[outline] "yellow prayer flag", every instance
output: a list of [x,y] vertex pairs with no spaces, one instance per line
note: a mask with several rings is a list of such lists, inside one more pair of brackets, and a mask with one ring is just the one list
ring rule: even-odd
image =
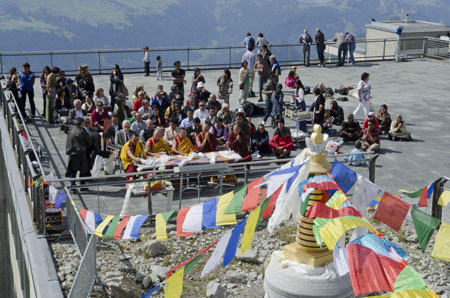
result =
[[236,216],[235,214],[225,214],[227,208],[233,199],[234,193],[233,191],[223,195],[218,198],[217,208],[216,215],[216,225],[232,225],[237,223]]
[[166,227],[166,223],[162,214],[163,213],[158,213],[155,218],[155,223],[156,235],[156,240],[162,241],[163,240],[168,240],[167,232]]
[[103,220],[103,221],[95,230],[94,234],[100,237],[104,236],[103,235],[103,232],[105,228],[114,217],[115,216],[109,215]]
[[372,228],[371,224],[363,218],[349,217],[340,217],[326,224],[325,226],[318,228],[319,233],[329,250],[333,250],[333,249],[337,242],[346,231],[352,229],[356,227],[363,227]]
[[167,285],[165,287],[165,298],[177,298],[181,297],[183,286],[184,270],[184,266],[167,278],[166,281]]
[[390,294],[378,296],[374,296],[371,298],[419,298],[417,297],[424,298],[435,298],[438,296],[431,290],[419,290],[415,289],[417,290],[405,290],[403,291]]
[[247,219],[247,220],[243,235],[241,249],[241,254],[243,255],[251,246],[252,241],[257,223],[258,221],[261,208],[261,205],[260,205],[250,213]]
[[439,198],[438,205],[446,207],[450,202],[450,191],[446,190],[445,189]]
[[436,237],[434,247],[431,256],[445,261],[450,262],[450,224],[444,222],[443,221]]

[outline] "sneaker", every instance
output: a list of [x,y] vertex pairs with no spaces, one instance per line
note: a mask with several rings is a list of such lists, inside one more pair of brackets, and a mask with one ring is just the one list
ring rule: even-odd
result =
[[256,154],[257,159],[258,158],[262,158],[262,156],[258,151]]
[[257,101],[259,102],[263,102],[263,99],[261,98]]

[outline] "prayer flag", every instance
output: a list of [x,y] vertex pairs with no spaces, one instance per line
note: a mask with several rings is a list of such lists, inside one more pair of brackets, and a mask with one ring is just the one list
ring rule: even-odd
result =
[[336,210],[339,210],[344,202],[348,200],[347,196],[345,194],[338,191],[335,191],[333,195],[331,197],[326,203],[326,207],[327,206]]
[[213,199],[207,201],[203,203],[202,227],[208,229],[218,228],[220,227],[216,225],[217,203],[217,198],[213,198]]
[[202,278],[218,265],[219,265],[222,258],[224,254],[232,234],[232,230],[228,230],[220,239],[215,249],[205,265],[201,273]]
[[190,208],[187,213],[185,219],[183,223],[182,230],[184,232],[189,232],[200,233],[202,230],[202,224],[203,208],[203,204],[199,204],[191,207]]
[[167,231],[167,224],[168,220],[174,216],[177,212],[178,211],[172,210],[174,211],[170,211],[162,213],[158,213],[155,217],[155,227],[156,233],[157,235],[156,240],[162,241],[164,240],[168,240]]
[[165,282],[166,282],[165,291],[165,298],[177,298],[181,297],[183,286],[184,271],[184,267],[182,267],[176,272],[167,278]]
[[330,174],[333,176],[334,180],[344,193],[347,193],[353,186],[357,180],[357,174],[351,169],[342,163],[335,159],[332,166],[330,170]]
[[411,210],[411,215],[415,229],[419,242],[421,248],[424,253],[430,239],[432,235],[439,225],[441,221],[438,219],[414,207]]
[[261,205],[260,205],[249,214],[248,216],[243,235],[241,247],[241,254],[243,255],[251,246],[252,241],[254,236],[255,229],[258,222],[259,217],[261,210]]
[[382,222],[398,232],[400,231],[402,225],[404,220],[408,213],[411,205],[406,202],[402,201],[397,198],[386,192],[385,192],[382,197],[379,205],[372,219]]
[[95,223],[96,226],[100,225],[103,221],[103,220],[100,214],[98,213],[94,213],[94,217]]
[[123,240],[132,239],[137,239],[138,237],[138,233],[142,225],[146,220],[148,217],[148,215],[144,215],[142,216],[133,216],[132,219],[134,219],[128,222],[124,233]]
[[233,228],[231,236],[225,251],[223,263],[223,268],[224,268],[232,261],[235,256],[240,236],[242,233],[246,224],[248,217],[246,217]]
[[200,261],[203,256],[203,254],[200,254],[195,257],[189,262],[185,265],[185,269],[184,273],[187,274],[198,262],[199,261]]
[[320,201],[319,201],[310,207],[310,208],[307,213],[307,218],[317,218],[315,217],[324,218],[336,218],[344,216],[349,216],[362,217],[362,214],[352,206],[343,208],[338,210],[336,210],[327,206],[324,202]]
[[278,189],[271,195],[268,203],[266,207],[261,211],[263,211],[262,216],[262,218],[265,218],[270,217],[275,207],[277,201],[279,197],[283,186],[281,184]]
[[217,208],[216,219],[216,225],[231,225],[236,224],[236,215],[234,214],[225,214],[225,211],[233,198],[234,195],[233,192],[230,192],[224,195],[223,195],[218,198]]
[[429,185],[425,187],[414,192],[406,191],[408,190],[399,190],[399,194],[400,193],[414,199],[419,197],[419,203],[417,204],[421,207],[427,207],[427,201],[430,197],[433,192],[434,188],[434,182]]
[[297,165],[299,166],[292,166],[278,170],[274,171],[270,173],[264,177],[266,181],[265,180],[264,184],[267,184],[267,197],[271,196],[279,187],[281,184],[288,183],[287,188],[288,191],[294,179],[295,180],[299,170],[302,165]]
[[121,238],[121,234],[124,229],[126,226],[130,218],[130,216],[124,216],[121,221],[118,225],[114,233],[113,237],[120,240]]
[[104,230],[108,224],[114,217],[115,216],[109,215],[103,221],[100,225],[99,224],[95,230],[94,234],[100,237],[104,236],[103,235]]
[[444,190],[439,198],[438,204],[441,206],[446,207],[450,202],[450,191],[448,190]]
[[382,190],[368,179],[358,174],[358,179],[356,183],[355,187],[351,201],[354,206],[362,213],[364,217],[368,217],[367,208],[371,201],[376,200],[380,193],[383,193],[383,190]]
[[335,248],[333,251],[334,267],[339,276],[343,276],[349,273],[348,261],[346,249],[347,248],[344,247],[340,248]]
[[95,230],[95,228],[96,226],[94,213],[83,208],[81,208],[80,211],[80,215],[84,221],[84,222],[86,225],[86,229],[89,234],[92,234]]
[[244,201],[243,201],[241,210],[242,212],[255,209],[257,207],[257,203],[261,186],[260,186],[264,178],[265,177],[261,177],[257,179],[248,184],[248,187],[246,196],[244,197]]
[[106,237],[112,238],[114,235],[114,233],[119,223],[122,218],[123,217],[118,216],[114,216],[114,217],[109,225],[109,226],[105,234]]
[[412,290],[416,289],[419,290],[423,290],[427,289],[427,286],[414,269],[410,266],[406,266],[400,273],[397,277],[394,284],[394,292],[399,292],[405,290]]
[[450,224],[443,222],[436,236],[434,247],[431,256],[435,258],[449,262],[450,262]]
[[53,185],[49,185],[49,189],[48,190],[49,194],[48,199],[50,204],[54,204],[56,203],[56,199],[58,192],[58,191]]
[[313,177],[310,182],[306,183],[303,188],[305,190],[309,188],[320,190],[329,190],[338,189],[338,185],[336,183],[332,178],[326,175],[320,175]]
[[372,296],[372,298],[440,298],[431,290],[404,290],[404,291],[392,293],[390,294],[378,296]]
[[244,198],[247,192],[247,184],[234,191],[233,194],[234,194],[232,199],[230,203],[227,207],[225,213],[226,214],[232,214],[239,213],[241,210]]
[[191,236],[194,234],[191,232],[183,232],[183,225],[187,214],[190,208],[191,207],[185,207],[187,208],[183,208],[178,211],[176,223],[176,236],[179,237],[184,237]]
[[140,298],[148,298],[154,293],[158,290],[160,289],[161,285],[162,284],[159,284],[153,288],[143,296]]
[[62,192],[58,191],[57,193],[55,205],[55,208],[59,209],[64,201],[65,201],[66,197],[66,194]]

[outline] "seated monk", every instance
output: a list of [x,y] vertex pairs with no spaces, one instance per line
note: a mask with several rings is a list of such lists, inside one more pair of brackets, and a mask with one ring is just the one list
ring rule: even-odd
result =
[[217,151],[217,141],[213,134],[209,132],[210,127],[208,123],[204,123],[202,126],[202,130],[196,137],[196,151],[204,153]]
[[172,149],[174,153],[181,155],[188,155],[192,152],[195,152],[195,148],[190,140],[187,136],[187,132],[185,128],[180,128],[180,130],[177,137],[173,139],[172,145]]
[[293,142],[291,137],[288,133],[287,135],[287,129],[283,128],[278,131],[278,133],[270,140],[269,144],[277,158],[284,158],[289,157],[291,151],[293,147]]
[[[126,173],[132,173],[137,171],[136,163],[141,163],[141,159],[146,159],[146,154],[144,146],[136,132],[130,130],[130,140],[124,144],[120,152],[120,157]],[[137,177],[135,176],[127,176],[126,180],[134,179]]]
[[163,153],[164,151],[167,155],[172,153],[172,149],[171,148],[168,144],[162,137],[162,131],[160,128],[156,128],[152,137],[147,140],[145,149],[147,154],[150,156],[156,156]]
[[252,156],[249,150],[248,145],[248,139],[246,135],[238,124],[234,124],[232,132],[228,135],[228,148],[233,151],[239,154],[242,158],[241,162],[248,162],[252,160]]

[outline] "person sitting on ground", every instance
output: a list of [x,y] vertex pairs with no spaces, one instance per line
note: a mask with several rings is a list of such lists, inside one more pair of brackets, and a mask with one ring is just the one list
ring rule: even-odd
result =
[[145,93],[144,89],[144,85],[137,85],[134,92],[133,91],[132,99],[133,103],[138,99],[138,95],[140,91],[144,91]]
[[86,115],[88,116],[92,115],[92,113],[95,109],[96,106],[94,102],[93,101],[92,96],[88,94],[88,95],[85,96],[85,101],[82,105],[82,109],[84,110]]
[[164,91],[164,86],[162,84],[158,84],[157,87],[156,93],[155,93],[153,98],[157,98],[157,94],[160,93],[162,93],[162,97],[167,104],[168,105],[164,107],[164,111],[170,104],[170,102],[168,94]]
[[153,116],[152,114],[151,119],[156,127],[160,127],[163,128],[166,126],[166,122],[164,116],[164,114],[162,113],[157,105],[153,105],[152,107],[153,111]]
[[152,120],[151,119],[147,119],[145,122],[145,129],[141,131],[140,136],[141,140],[143,144],[146,144],[147,140],[152,137],[154,133],[154,129]]
[[412,141],[411,134],[408,132],[406,124],[403,120],[401,115],[399,114],[391,124],[389,132],[389,138],[390,140],[399,141],[397,140],[404,141]]
[[362,145],[361,147],[364,151],[368,150],[370,151],[377,152],[380,150],[380,146],[379,131],[375,126],[375,122],[373,120],[369,120],[367,124],[367,129],[366,127],[363,131],[362,140]]
[[145,129],[145,124],[140,113],[138,112],[134,112],[134,116],[135,120],[131,125],[131,130],[135,131],[138,135],[139,137],[141,132],[141,131]]
[[228,134],[228,143],[227,141],[228,148],[241,156],[241,162],[249,162],[252,160],[252,156],[250,152],[249,153],[248,145],[249,141],[245,133],[241,130],[240,126],[241,125],[235,124],[232,131]]
[[376,118],[375,119],[375,114],[374,112],[370,112],[367,114],[367,118],[364,121],[361,129],[363,130],[367,128],[368,124],[368,121],[372,120],[374,123],[376,129],[379,129],[379,124]]
[[66,122],[75,125],[76,123],[76,119],[81,117],[82,119],[85,115],[86,117],[86,111],[82,109],[82,105],[81,100],[77,99],[74,102],[74,108],[69,111],[69,115]]
[[195,118],[199,118],[200,119],[202,123],[206,123],[205,122],[210,116],[209,112],[210,111],[206,110],[206,105],[205,101],[201,101],[199,105],[199,109],[195,110],[193,117]]
[[130,132],[131,125],[129,120],[124,120],[122,123],[122,129],[117,132],[115,136],[115,140],[114,143],[116,148],[119,149],[123,147],[123,145],[129,141],[131,137],[131,130]]
[[187,131],[187,135],[190,139],[193,144],[197,143],[196,142],[196,137],[202,130],[201,122],[199,118],[195,118],[192,125],[187,127],[186,129]]
[[126,99],[124,98],[119,98],[116,106],[115,107],[114,113],[118,115],[119,121],[120,123],[127,119],[131,118],[132,117],[131,110],[127,104],[126,103]]
[[276,136],[282,129],[285,129],[287,134],[291,135],[292,136],[290,128],[289,128],[285,126],[285,122],[283,118],[282,118],[278,120],[276,130],[275,128],[274,135],[272,136]]
[[138,111],[141,115],[143,120],[147,120],[148,119],[153,115],[153,111],[151,107],[150,106],[150,102],[146,99],[145,98],[142,102],[142,106],[140,107]]
[[268,133],[265,129],[264,125],[260,124],[257,130],[253,133],[251,141],[252,143],[252,152],[256,157],[261,158],[263,153],[267,153],[271,152],[269,145],[269,137]]
[[156,105],[160,111],[165,111],[169,106],[170,105],[167,98],[164,97],[165,94],[166,93],[160,90],[158,90],[154,98],[152,100],[152,106],[154,106]]
[[388,112],[388,108],[386,104],[382,104],[379,111],[375,116],[376,119],[379,124],[380,130],[380,134],[383,135],[388,133],[390,129],[391,123],[392,121],[389,113]]
[[335,100],[331,100],[329,109],[330,115],[333,119],[332,124],[339,125],[341,125],[344,120],[344,112],[342,107],[338,105],[337,101]]
[[70,109],[71,109],[71,105],[69,96],[68,96],[65,88],[60,88],[57,92],[55,107],[55,109],[58,113],[61,111],[66,111]]
[[168,144],[162,137],[162,131],[160,128],[156,128],[154,132],[152,137],[148,139],[145,146],[145,150],[148,156],[157,156],[161,154],[169,154],[173,153],[171,148]]
[[203,82],[199,82],[197,85],[197,87],[194,93],[196,98],[201,102],[202,101],[207,102],[211,94],[210,92],[205,89],[205,85]]
[[199,107],[199,103],[195,97],[195,95],[190,95],[192,96],[189,96],[187,101],[186,102],[185,106],[183,107],[183,111],[186,115],[188,110],[192,110],[194,111],[198,109]]
[[339,132],[339,136],[343,139],[344,143],[349,141],[354,142],[360,138],[361,134],[361,129],[358,121],[355,120],[353,114],[348,114],[347,116],[347,120],[343,122]]
[[225,104],[222,105],[222,109],[217,113],[217,117],[219,117],[223,119],[223,123],[229,130],[229,125],[233,122],[234,116],[234,115],[229,109],[229,105],[225,103]]
[[323,133],[328,135],[331,137],[337,135],[337,130],[335,129],[333,129],[333,123],[334,119],[331,115],[331,111],[330,110],[326,110],[324,115],[323,132]]
[[111,123],[108,127],[107,130],[111,136],[111,141],[114,145],[115,143],[115,137],[117,134],[122,128],[122,126],[120,122],[117,114],[112,114],[112,118]]
[[295,72],[291,70],[288,74],[285,80],[285,86],[290,88],[294,88],[296,87],[295,83],[296,81]]
[[228,137],[228,134],[227,129],[223,124],[223,119],[218,117],[217,117],[214,125],[211,125],[209,132],[213,134],[216,139],[218,145],[219,149],[225,149],[225,145],[227,141]]
[[104,131],[105,128],[103,127],[104,123],[105,120],[110,118],[108,111],[107,112],[104,108],[103,110],[103,104],[102,102],[98,102],[97,105],[97,109],[95,109],[92,113],[92,119],[95,132],[96,131],[101,132],[99,131]]
[[[136,164],[142,163],[142,159],[146,159],[146,154],[144,146],[140,140],[139,136],[134,131],[130,131],[130,140],[124,144],[120,152],[120,157],[124,168],[126,173],[132,173],[137,172],[137,168]],[[127,176],[126,180],[130,180],[136,179],[136,176]]]
[[178,127],[179,123],[177,118],[171,118],[170,120],[170,124],[165,130],[164,136],[164,140],[170,145],[168,146],[172,146],[173,139],[177,137],[179,132],[179,128]]
[[146,99],[144,91],[139,91],[138,94],[138,98],[134,101],[133,106],[133,111],[138,111],[143,105],[143,100],[145,100]]
[[285,128],[279,130],[277,134],[270,140],[269,144],[272,149],[274,154],[275,154],[276,158],[280,159],[285,158],[290,156],[290,153],[294,145],[291,137],[287,132]]
[[181,125],[182,120],[186,118],[187,117],[186,114],[183,113],[180,106],[177,104],[175,107],[175,111],[172,117],[172,118],[176,118]]
[[348,159],[349,164],[353,166],[367,165],[366,164],[365,159],[365,155],[361,154],[354,154],[357,153],[361,153],[365,151],[361,149],[362,145],[362,142],[359,140],[358,139],[355,143],[355,148],[350,153],[355,155],[350,155],[350,157]]
[[193,119],[194,121],[193,115],[194,111],[189,109],[187,112],[187,117],[182,120],[180,126],[180,128],[184,128],[186,129],[193,124]]
[[193,152],[195,152],[195,148],[190,140],[187,136],[187,132],[185,128],[180,128],[178,135],[173,141],[172,144],[172,149],[175,154],[184,155],[188,155]]
[[99,102],[100,101],[103,103],[104,107],[109,107],[109,101],[108,97],[104,94],[104,89],[102,88],[98,88],[96,91],[95,95],[93,99],[95,103]]
[[206,109],[209,110],[212,108],[214,108],[216,112],[221,110],[222,106],[222,104],[217,100],[217,96],[213,93],[212,93],[209,98],[208,102],[206,104]]
[[195,142],[195,147],[198,152],[206,153],[207,152],[212,152],[217,151],[217,143],[216,139],[213,134],[209,132],[210,126],[209,128],[209,124],[205,123],[202,126],[202,131],[198,134],[197,134]]

